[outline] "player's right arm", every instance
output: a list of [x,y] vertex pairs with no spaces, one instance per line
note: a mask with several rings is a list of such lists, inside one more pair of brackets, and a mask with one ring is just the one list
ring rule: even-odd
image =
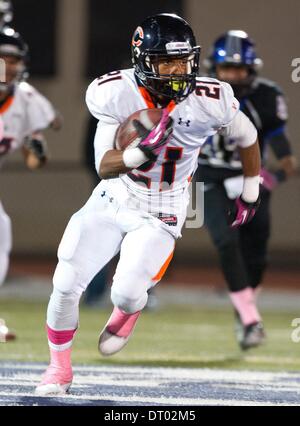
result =
[[140,128],[136,129],[139,134],[140,131],[141,140],[138,147],[123,151],[115,150],[115,141],[116,133],[121,121],[119,117],[116,105],[118,104],[117,96],[119,96],[123,86],[108,78],[108,82],[99,84],[96,79],[88,88],[86,98],[87,105],[91,113],[99,120],[94,140],[95,160],[95,166],[99,176],[103,179],[108,179],[117,177],[121,174],[126,173],[140,166],[151,159],[152,161],[156,159],[163,146],[166,142],[170,132],[169,120],[168,113],[163,114],[161,121],[151,132]]
[[[137,147],[122,151],[113,149],[109,149],[114,141],[117,128],[99,125],[98,126],[95,139],[95,151],[96,165],[100,178],[107,179],[118,177],[120,174],[129,172],[131,170],[136,168],[149,161],[156,161],[159,154],[165,145],[172,130],[172,120],[169,116],[167,110],[164,111],[162,118],[153,130],[149,131],[143,127],[142,123],[136,123],[136,129],[141,139]],[[100,135],[100,140],[98,144],[98,135]]]

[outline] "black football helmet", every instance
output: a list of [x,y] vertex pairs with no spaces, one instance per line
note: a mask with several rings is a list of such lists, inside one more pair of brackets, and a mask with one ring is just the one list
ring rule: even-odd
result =
[[15,80],[9,84],[4,82],[0,82],[0,90],[5,90],[11,85],[19,82],[25,78],[26,74],[26,64],[28,60],[28,47],[19,33],[15,32],[12,28],[6,28],[0,30],[0,57],[11,56],[15,57],[20,59],[20,63],[18,67],[18,71]]
[[0,0],[0,29],[1,29],[5,26],[12,21],[13,17],[13,11],[12,4],[10,0]]
[[[179,102],[183,100],[194,90],[199,67],[200,52],[201,48],[197,46],[194,34],[189,24],[182,18],[174,14],[159,14],[147,18],[138,26],[133,35],[132,42],[132,60],[136,75],[142,85],[146,87],[152,94]],[[187,58],[187,72],[184,74],[160,74],[158,68],[158,60],[165,57],[178,58]]]

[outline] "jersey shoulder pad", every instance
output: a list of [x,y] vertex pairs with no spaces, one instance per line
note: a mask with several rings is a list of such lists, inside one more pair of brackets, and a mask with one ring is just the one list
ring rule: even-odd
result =
[[283,95],[283,91],[279,85],[275,82],[269,79],[261,77],[257,77],[254,81],[253,86],[256,89],[258,89],[265,92],[269,94],[274,94],[274,96],[279,95]]
[[[286,122],[288,118],[288,108],[286,100],[283,92],[281,88],[274,82],[270,80],[263,78],[257,78],[254,82],[254,86],[253,86],[255,90],[251,96],[257,103],[259,105],[263,105],[265,111],[267,111],[267,117],[271,118],[275,122],[271,124],[273,124],[280,120],[280,122]],[[276,123],[279,125],[280,123]]]
[[21,95],[27,102],[29,104],[36,102],[40,104],[43,102],[49,104],[51,104],[50,103],[47,98],[43,95],[33,86],[26,82],[21,82],[17,87],[17,89]]
[[213,115],[216,119],[220,127],[223,127],[229,124],[233,119],[236,114],[239,110],[239,101],[235,97],[231,86],[227,83],[213,78],[206,77],[202,77],[196,79],[196,89],[195,91],[197,96],[201,97],[202,101],[205,105],[205,108],[209,111],[210,115]]
[[17,87],[18,92],[26,110],[28,121],[28,127],[31,131],[35,131],[38,129],[44,129],[48,127],[52,122],[55,118],[56,114],[55,110],[51,102],[34,87],[26,82],[21,82]]
[[18,89],[24,96],[29,98],[35,96],[38,92],[33,86],[26,82],[20,82],[17,87]]
[[103,115],[107,117],[111,116],[115,118],[116,114],[115,109],[119,102],[119,101],[124,95],[126,91],[128,77],[126,71],[115,71],[104,75],[94,80],[89,86],[86,93],[86,103],[89,110],[93,116],[99,120]]

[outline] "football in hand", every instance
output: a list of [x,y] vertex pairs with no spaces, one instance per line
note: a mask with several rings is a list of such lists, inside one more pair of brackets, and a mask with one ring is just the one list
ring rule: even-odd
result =
[[125,122],[120,125],[117,131],[115,139],[115,145],[116,149],[124,151],[126,149],[136,148],[141,140],[141,135],[138,134],[137,130],[134,125],[134,120],[139,121],[146,130],[146,131],[150,131],[158,124],[161,119],[164,110],[156,108],[157,109],[146,109],[140,110],[135,112],[126,119]]

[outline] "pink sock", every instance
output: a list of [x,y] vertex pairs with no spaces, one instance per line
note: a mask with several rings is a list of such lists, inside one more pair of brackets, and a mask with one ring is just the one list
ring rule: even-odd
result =
[[127,337],[131,332],[141,312],[141,310],[133,314],[127,314],[119,309],[120,308],[115,307],[109,320],[107,324],[107,328],[110,333],[115,334],[120,337]]
[[50,348],[50,364],[42,378],[41,385],[44,385],[58,383],[62,385],[72,382],[73,376],[71,361],[71,348],[67,349],[63,351],[57,351]]
[[246,326],[252,323],[261,321],[261,318],[256,307],[255,302],[254,293],[252,288],[249,287],[245,289],[237,292],[231,292],[230,297],[234,306],[240,315],[243,324]]
[[76,329],[72,330],[55,330],[51,328],[47,325],[46,328],[47,330],[48,340],[50,348],[56,351],[63,351],[70,348],[72,345],[73,338],[76,331]]
[[57,351],[55,350],[50,348],[50,363],[52,367],[56,367],[63,370],[67,372],[67,371],[71,369],[71,352],[72,348],[67,349],[63,351]]
[[254,293],[254,297],[256,303],[257,301],[259,296],[262,290],[262,288],[260,287],[255,287],[257,288],[253,289]]

